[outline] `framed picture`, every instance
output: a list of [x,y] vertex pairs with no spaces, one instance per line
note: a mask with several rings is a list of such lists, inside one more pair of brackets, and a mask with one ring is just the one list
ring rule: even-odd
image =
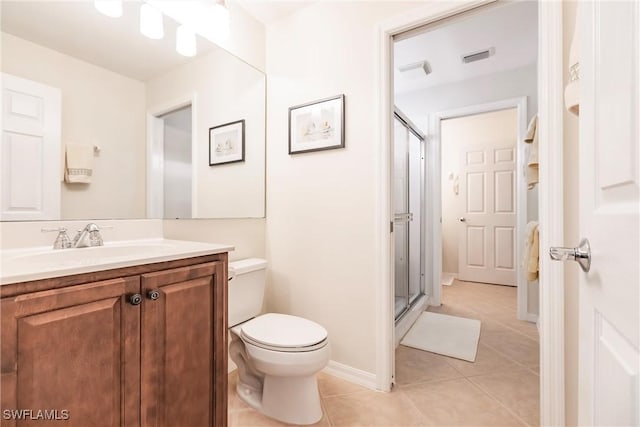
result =
[[237,162],[241,162],[245,160],[245,119],[209,128],[209,165],[212,166]]
[[339,148],[345,148],[344,117],[344,94],[333,97],[320,100],[289,108],[289,154],[294,154]]

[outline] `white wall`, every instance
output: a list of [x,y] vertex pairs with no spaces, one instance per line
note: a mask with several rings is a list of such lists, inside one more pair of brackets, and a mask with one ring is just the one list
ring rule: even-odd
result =
[[230,261],[253,257],[265,258],[265,219],[259,218],[255,219],[227,219],[209,220],[205,219],[197,220],[163,220],[163,233],[165,238],[215,243],[225,243],[235,245],[235,250],[229,254]]
[[[100,155],[94,158],[94,168],[91,185],[61,183],[61,219],[95,218],[145,218],[145,126],[144,122],[145,102],[144,84],[135,80],[8,34],[2,32],[2,71],[11,74],[62,89],[62,143],[95,144],[101,147]],[[60,164],[60,176],[62,181],[63,152],[60,159],[46,159]]]
[[[193,109],[195,124],[193,131],[197,140],[196,152],[192,166],[195,170],[194,186],[196,186],[193,215],[197,218],[236,218],[263,217],[265,206],[265,95],[265,75],[222,50],[217,49],[211,53],[176,68],[147,82],[146,101],[147,108],[152,111],[185,97],[195,94]],[[209,166],[209,128],[235,121],[245,119],[245,162]]]
[[464,213],[464,202],[459,194],[455,194],[453,190],[453,182],[449,178],[450,172],[455,176],[460,175],[460,147],[477,144],[491,144],[495,147],[515,146],[518,136],[518,118],[516,109],[509,109],[500,111],[465,117],[444,120],[441,125],[442,199],[442,264],[443,272],[458,273],[460,231],[461,225],[458,219]]
[[[267,27],[268,122],[267,211],[267,258],[270,263],[267,291],[267,308],[272,311],[299,315],[318,322],[328,330],[334,361],[371,373],[375,372],[376,362],[375,297],[373,264],[378,252],[374,238],[375,196],[375,155],[373,141],[375,137],[376,103],[379,93],[375,79],[376,25],[390,16],[424,3],[382,2],[316,2],[294,14],[280,19]],[[290,106],[343,93],[346,97],[346,148],[327,151],[294,155],[287,154],[287,114]]]

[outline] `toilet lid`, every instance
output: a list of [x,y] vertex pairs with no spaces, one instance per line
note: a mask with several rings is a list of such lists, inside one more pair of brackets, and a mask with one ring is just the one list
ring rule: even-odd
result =
[[312,346],[321,342],[327,338],[327,331],[321,326],[316,323],[306,319],[294,316],[274,313],[269,313],[257,317],[247,322],[242,325],[242,334],[251,341],[267,346],[281,348],[296,348]]

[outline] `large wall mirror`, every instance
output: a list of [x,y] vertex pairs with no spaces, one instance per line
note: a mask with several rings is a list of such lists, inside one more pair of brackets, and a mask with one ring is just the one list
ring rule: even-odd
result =
[[[2,220],[61,219],[209,218],[256,218],[265,216],[265,124],[266,78],[264,73],[200,36],[196,36],[196,50],[194,56],[185,56],[176,50],[176,34],[179,24],[165,15],[163,19],[163,39],[151,39],[140,33],[141,1],[123,2],[122,15],[115,19],[97,11],[92,1],[3,1],[1,13],[3,134],[2,143]],[[34,213],[42,204],[59,196],[58,207],[48,214]],[[45,100],[49,89],[59,96],[57,111],[52,112]],[[59,133],[57,146],[47,151],[45,132]],[[30,132],[36,124],[46,130]],[[46,122],[52,117],[58,117],[58,123]]]

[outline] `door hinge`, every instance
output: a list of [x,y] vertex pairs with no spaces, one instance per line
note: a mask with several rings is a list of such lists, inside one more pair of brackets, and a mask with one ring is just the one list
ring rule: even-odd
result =
[[393,233],[394,229],[394,225],[393,221],[390,221],[390,233]]

